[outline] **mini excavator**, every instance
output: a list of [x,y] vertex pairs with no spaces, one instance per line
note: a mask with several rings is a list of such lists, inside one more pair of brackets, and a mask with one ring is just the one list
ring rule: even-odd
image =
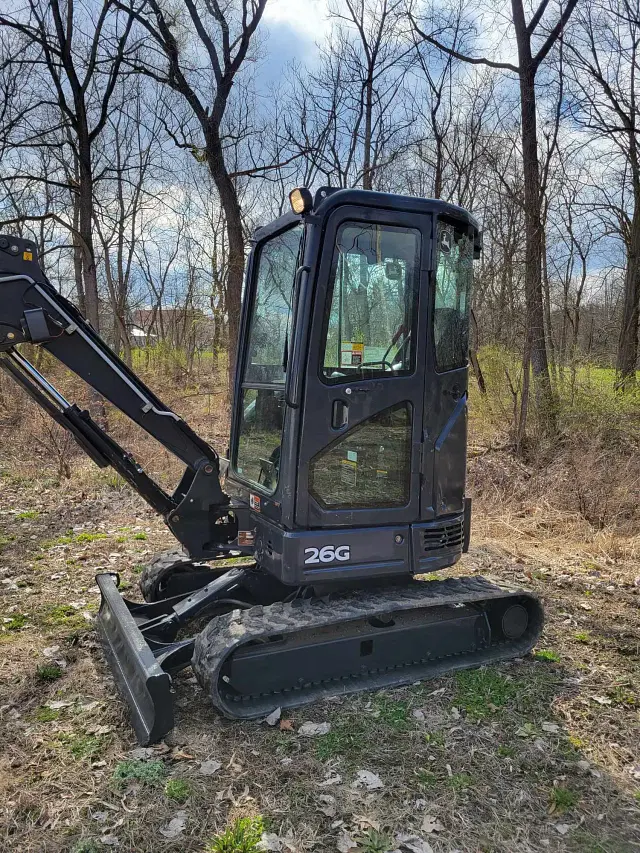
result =
[[[403,685],[445,673],[524,655],[537,642],[543,619],[541,604],[531,593],[475,576],[432,581],[421,577],[454,565],[470,542],[471,501],[465,495],[469,313],[474,258],[480,257],[478,222],[462,208],[441,201],[353,189],[295,189],[290,193],[291,211],[255,232],[247,263],[227,461],[164,404],[106,344],[76,308],[46,280],[32,240],[0,235],[0,366],[74,439],[99,467],[112,466],[162,517],[181,547],[157,556],[140,577],[144,604],[121,597],[117,573],[97,574],[101,602],[96,624],[111,671],[129,708],[139,743],[155,743],[174,726],[172,677],[189,665],[218,711],[231,720],[255,718],[334,695]],[[21,343],[42,347],[175,455],[186,467],[173,493],[168,493],[84,410],[69,401],[25,358]]]

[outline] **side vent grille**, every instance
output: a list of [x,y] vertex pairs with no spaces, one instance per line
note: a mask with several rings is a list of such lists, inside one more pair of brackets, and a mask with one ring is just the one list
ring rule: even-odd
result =
[[464,534],[462,520],[439,527],[430,528],[423,531],[423,546],[425,552],[430,552],[445,548],[460,547],[462,546]]
[[268,557],[273,558],[274,554],[274,549],[272,540],[268,540],[266,544],[266,553]]

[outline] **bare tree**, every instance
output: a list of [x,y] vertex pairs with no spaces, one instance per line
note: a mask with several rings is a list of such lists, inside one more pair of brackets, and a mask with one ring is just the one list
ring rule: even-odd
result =
[[[471,64],[482,65],[516,74],[519,80],[526,239],[525,262],[525,296],[527,312],[526,342],[524,364],[526,375],[530,361],[533,372],[539,413],[551,428],[554,423],[551,386],[545,334],[542,277],[543,240],[541,171],[539,163],[536,106],[536,76],[543,62],[561,35],[578,1],[569,0],[552,27],[543,29],[543,20],[550,0],[543,0],[527,23],[522,0],[511,0],[512,15],[511,21],[517,47],[518,63],[495,61],[485,57],[470,56],[443,42],[442,38],[447,39],[451,30],[451,24],[432,32],[426,32],[418,26],[415,18],[411,15],[412,24],[417,35],[452,57]],[[541,44],[534,45],[539,33],[544,33]]]
[[[241,208],[234,176],[226,161],[226,120],[233,87],[249,54],[250,45],[262,17],[267,0],[239,0],[229,3],[212,0],[199,7],[194,0],[185,0],[186,14],[182,15],[157,0],[144,0],[140,3],[116,0],[120,8],[128,12],[131,20],[137,20],[152,41],[145,57],[134,63],[134,68],[174,91],[181,97],[197,122],[204,145],[191,142],[191,149],[201,151],[216,186],[224,213],[228,247],[228,278],[227,309],[229,329],[229,378],[233,382],[245,255],[245,246]],[[203,57],[206,64],[202,67],[200,61]]]
[[25,13],[0,14],[0,25],[21,34],[28,40],[36,65],[44,70],[49,80],[51,101],[59,110],[62,126],[68,129],[67,139],[77,163],[78,172],[77,185],[73,188],[77,201],[77,236],[81,244],[85,310],[87,317],[95,328],[99,329],[99,306],[95,251],[93,236],[94,211],[93,198],[95,177],[94,173],[93,146],[107,123],[112,96],[121,71],[132,20],[116,14],[113,0],[106,0],[93,16],[85,9],[80,12],[72,0],[29,0]]
[[619,388],[634,387],[638,352],[638,329],[640,317],[640,123],[640,100],[638,94],[640,83],[640,0],[586,0],[578,9],[568,46],[571,56],[573,115],[603,147],[603,156],[616,160],[630,187],[630,210],[617,203],[620,219],[620,231],[626,250],[626,266],[616,364]]

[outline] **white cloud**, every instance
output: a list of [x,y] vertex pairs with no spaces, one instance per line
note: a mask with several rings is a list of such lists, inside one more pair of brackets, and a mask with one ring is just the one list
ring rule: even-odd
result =
[[269,24],[280,25],[287,25],[306,38],[316,41],[321,41],[329,30],[329,23],[327,19],[327,0],[268,0],[263,19]]

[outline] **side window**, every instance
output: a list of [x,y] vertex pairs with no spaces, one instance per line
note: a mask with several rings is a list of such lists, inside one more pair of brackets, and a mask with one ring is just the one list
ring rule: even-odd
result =
[[259,254],[256,278],[256,290],[250,327],[248,358],[244,378],[244,382],[284,383],[285,373],[283,366],[292,309],[292,291],[297,265],[303,226],[299,225],[273,238],[263,246]]
[[415,350],[414,343],[420,268],[420,233],[413,229],[369,223],[348,222],[340,226],[336,238],[326,310],[322,380],[330,385],[361,379],[410,374],[415,368]]
[[273,493],[278,485],[280,462],[280,451],[285,410],[284,393],[286,354],[291,334],[293,288],[300,250],[303,227],[298,225],[264,243],[259,253],[255,278],[255,292],[249,329],[248,352],[241,393],[235,404],[240,407],[238,436],[233,461],[234,469],[243,479],[260,487],[266,492]]
[[467,364],[469,340],[469,305],[473,273],[473,239],[465,232],[459,231],[446,222],[438,219],[437,232],[436,285],[434,315],[434,332],[436,367],[438,371],[442,372],[462,367]]
[[411,409],[409,403],[403,403],[382,411],[358,425],[341,437],[339,441],[320,452],[312,461],[310,467],[310,492],[320,505],[328,509],[398,507],[407,505],[410,500],[411,470]]

